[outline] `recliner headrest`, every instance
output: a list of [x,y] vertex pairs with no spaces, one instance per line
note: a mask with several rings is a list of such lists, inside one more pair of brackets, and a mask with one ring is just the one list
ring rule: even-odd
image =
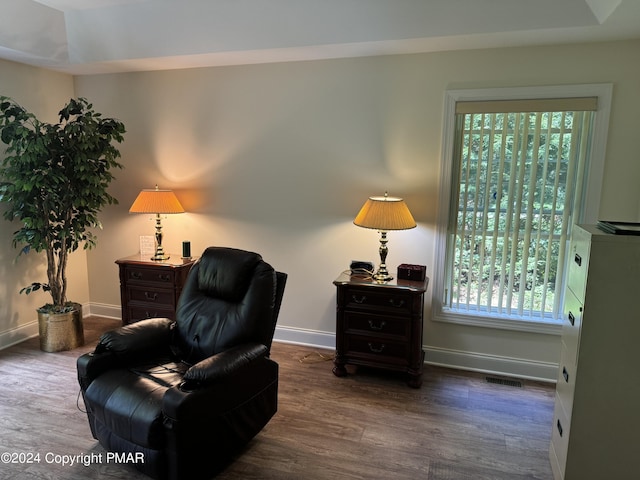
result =
[[262,259],[260,254],[231,248],[221,247],[209,247],[204,252],[199,260],[198,283],[199,290],[211,296],[235,302],[240,301],[246,292],[252,277],[253,272]]

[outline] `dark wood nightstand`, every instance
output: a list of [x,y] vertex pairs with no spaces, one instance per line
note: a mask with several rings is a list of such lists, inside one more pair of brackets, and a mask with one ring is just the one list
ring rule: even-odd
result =
[[115,263],[119,265],[119,270],[121,293],[122,321],[124,325],[148,318],[164,317],[174,319],[178,300],[188,274],[196,259],[183,260],[179,255],[171,255],[170,259],[163,261],[152,261],[148,257],[139,254],[117,260]]
[[344,365],[349,364],[368,366],[403,372],[407,373],[409,386],[419,388],[422,383],[422,369],[424,358],[422,347],[424,296],[428,285],[428,277],[423,281],[393,280],[386,283],[377,283],[369,277],[344,273],[333,282],[337,288],[336,356],[334,362],[333,374],[340,377],[348,374]]

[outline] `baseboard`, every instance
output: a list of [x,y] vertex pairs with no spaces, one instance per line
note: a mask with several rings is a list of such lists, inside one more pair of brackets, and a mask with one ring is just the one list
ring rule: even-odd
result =
[[556,383],[558,364],[509,357],[455,350],[425,346],[425,363],[433,365],[459,369],[539,381]]
[[287,343],[307,346],[326,349],[335,349],[335,334],[331,333],[298,328],[277,326],[274,336],[274,341],[283,343]]
[[85,312],[85,307],[83,306],[83,316],[92,315],[109,318],[118,319],[122,318],[120,305],[113,305],[97,303],[90,303]]
[[[558,365],[554,363],[543,362],[500,356],[428,346],[424,346],[426,364],[520,378],[548,382],[556,382]],[[290,327],[277,326],[274,337],[274,341],[326,349],[335,349],[335,333]],[[0,349],[9,347],[34,336],[38,335],[38,324],[37,320],[0,334]],[[83,304],[83,316],[93,315],[121,319],[121,306],[97,303]]]
[[7,348],[22,342],[39,334],[39,330],[38,321],[36,320],[20,326],[0,333],[0,350]]

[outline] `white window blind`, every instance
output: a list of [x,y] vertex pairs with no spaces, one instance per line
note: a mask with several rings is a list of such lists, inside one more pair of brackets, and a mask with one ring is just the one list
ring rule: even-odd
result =
[[548,317],[555,318],[559,315],[567,241],[573,219],[583,195],[582,191],[593,120],[597,104],[595,96],[582,98],[456,102],[453,177],[445,265],[446,271],[443,306],[458,311],[535,318]]

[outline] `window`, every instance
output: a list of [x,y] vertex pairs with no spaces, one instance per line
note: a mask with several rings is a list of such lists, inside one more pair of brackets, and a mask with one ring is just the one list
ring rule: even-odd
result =
[[[449,106],[453,108],[448,165],[448,198],[443,199],[448,208],[442,227],[438,258],[442,258],[442,278],[438,279],[438,319],[511,328],[516,324],[521,328],[536,329],[535,324],[557,326],[561,315],[566,253],[572,223],[586,219],[587,198],[595,194],[588,179],[598,170],[593,151],[601,154],[601,147],[595,144],[597,114],[602,91],[579,97],[573,89],[569,97],[541,97],[544,88],[532,97],[510,95],[512,98],[463,99],[461,94]],[[518,91],[522,96],[530,92]]]

